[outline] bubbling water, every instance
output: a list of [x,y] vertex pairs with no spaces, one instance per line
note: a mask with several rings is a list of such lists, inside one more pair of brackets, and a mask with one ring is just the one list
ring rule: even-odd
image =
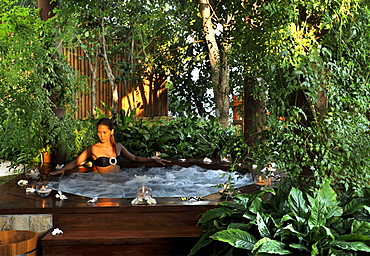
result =
[[[139,186],[146,185],[153,189],[153,197],[184,197],[195,196],[199,197],[218,192],[219,188],[214,186],[225,183],[229,174],[222,170],[215,170],[205,169],[198,166],[182,167],[175,165],[171,167],[146,167],[124,168],[118,173],[111,173],[99,174],[91,172],[83,173],[73,173],[53,182],[53,189],[68,193],[89,197],[110,198],[132,198],[136,197],[136,190]],[[245,186],[253,183],[253,177],[249,173],[242,175],[235,173],[230,173],[234,178],[233,182],[235,187]]]

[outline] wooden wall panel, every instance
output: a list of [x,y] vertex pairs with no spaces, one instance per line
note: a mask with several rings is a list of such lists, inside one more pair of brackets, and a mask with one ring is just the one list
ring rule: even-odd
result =
[[[136,116],[141,117],[164,116],[168,116],[168,92],[165,86],[166,80],[165,76],[158,76],[145,81],[140,84],[130,84],[124,81],[119,81],[117,84],[118,88],[119,100],[118,106],[119,110],[123,109],[127,112],[130,110],[136,109]],[[78,110],[74,118],[82,118],[91,117],[93,113],[93,101],[91,91],[92,90],[93,78],[88,62],[85,58],[85,54],[81,48],[75,48],[73,49],[64,49],[64,53],[71,66],[81,74],[87,77],[86,87],[87,93],[79,94],[77,102]],[[103,65],[100,63],[98,73],[99,80],[96,86],[96,105],[103,113],[110,114],[106,109],[101,102],[103,102],[111,108],[112,104],[112,89],[108,81]]]

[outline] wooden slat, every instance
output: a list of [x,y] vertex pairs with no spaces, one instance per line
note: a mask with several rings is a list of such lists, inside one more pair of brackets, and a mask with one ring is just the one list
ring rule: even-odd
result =
[[[54,236],[49,233],[42,239],[41,244],[42,244],[43,256],[50,255],[110,255],[109,252],[113,255],[159,255],[163,256],[170,255],[187,255],[191,248],[199,238],[200,232],[200,227],[193,226],[187,227],[152,227],[138,227],[112,228],[109,231],[101,229],[87,232],[82,230],[74,229],[64,229],[64,234]],[[53,254],[53,252],[63,252],[63,254]]]
[[149,255],[158,256],[185,256],[189,254],[191,247],[195,244],[196,239],[187,239],[175,240],[170,243],[159,242],[147,244],[138,244],[134,245],[122,244],[109,245],[67,246],[69,245],[61,246],[53,246],[51,247],[47,246],[43,247],[42,254],[44,256],[92,256],[90,255],[99,256],[151,256]]
[[75,228],[67,229],[63,229],[63,235],[52,235],[50,232],[41,239],[44,246],[57,245],[81,245],[104,244],[125,244],[142,243],[142,241],[149,243],[161,239],[199,237],[201,233],[201,229],[197,226],[169,227],[147,226],[137,226],[133,227],[123,227],[109,228],[109,230],[101,228],[89,231]]
[[[136,106],[138,102],[141,102],[141,109],[137,109],[137,116],[168,116],[168,96],[166,87],[165,89],[166,76],[156,74],[147,81],[140,84],[131,85],[127,83],[125,87],[124,81],[120,81],[116,83],[119,95],[118,110],[123,109],[127,111],[130,107]],[[82,49],[78,47],[74,49],[64,49],[64,53],[71,66],[81,74],[88,77],[86,87],[91,89],[93,78],[92,73],[88,64],[88,61],[84,59],[85,55]],[[96,94],[97,100],[96,98],[97,105],[102,111],[106,110],[101,103],[102,101],[110,107],[112,103],[112,89],[110,84],[107,80],[107,75],[102,63],[100,63],[98,71],[99,82],[97,83]],[[79,96],[78,103],[79,109],[74,118],[81,118],[89,116],[93,113],[92,98],[92,94],[84,94]],[[126,98],[124,98],[130,95],[135,95],[135,97],[130,96],[130,100],[136,99],[138,101],[133,101],[132,104],[125,104]],[[139,87],[141,93],[137,95],[137,87]],[[117,57],[116,57],[115,62],[123,61]],[[118,72],[116,75],[120,75]]]
[[[54,221],[55,225],[61,228],[68,228],[72,227],[77,228],[84,228],[88,230],[94,229],[102,227],[106,228],[111,227],[113,228],[127,226],[169,226],[167,227],[176,226],[195,226],[204,209],[200,208],[198,211],[195,207],[191,209],[179,208],[179,211],[156,211],[152,208],[147,207],[145,212],[144,208],[140,211],[139,216],[129,212],[96,213],[88,214],[90,213],[74,214],[54,214]],[[176,206],[172,207],[176,209]]]

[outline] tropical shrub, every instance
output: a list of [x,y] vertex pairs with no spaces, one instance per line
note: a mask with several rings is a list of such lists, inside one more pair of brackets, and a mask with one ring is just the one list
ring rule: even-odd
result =
[[[252,194],[240,194],[235,197],[233,202],[226,201],[219,203],[217,208],[209,210],[203,214],[199,221],[203,231],[201,238],[188,255],[201,255],[204,250],[213,252],[213,255],[347,255],[367,255],[370,251],[370,206],[370,198],[352,198],[337,194],[326,180],[322,185],[311,193],[304,193],[299,188],[283,189],[278,189],[275,196],[275,190],[271,188],[257,191]],[[261,198],[267,193],[274,194],[269,201]]]
[[227,129],[222,129],[215,117],[208,120],[201,118],[194,117],[190,118],[183,118],[179,117],[171,120],[145,121],[141,120],[133,121],[128,125],[120,125],[124,121],[120,121],[117,127],[116,140],[120,142],[132,152],[137,155],[148,156],[154,151],[159,151],[172,158],[201,158],[205,157],[218,158],[222,152],[227,151],[235,158],[238,153],[240,154],[241,148],[243,144],[243,137],[236,127],[231,127]]
[[335,0],[329,4],[324,1],[291,1],[267,1],[247,2],[244,15],[252,22],[236,23],[245,32],[240,34],[246,37],[246,44],[240,44],[234,53],[246,59],[245,76],[255,78],[248,85],[252,95],[264,102],[265,111],[262,115],[264,131],[254,140],[253,160],[259,164],[275,162],[279,168],[293,178],[299,179],[303,172],[314,176],[318,186],[324,178],[331,180],[335,189],[362,195],[362,188],[369,187],[369,168],[368,164],[370,152],[369,115],[370,100],[369,95],[369,37],[367,32],[370,24],[369,2],[362,0]]
[[[62,39],[62,35],[58,34],[53,19],[42,21],[39,16],[37,8],[30,8],[20,5],[19,1],[5,0],[0,3],[1,14],[0,19],[0,106],[2,110],[0,114],[0,129],[4,135],[0,139],[1,150],[0,155],[2,159],[11,160],[15,165],[22,164],[40,163],[42,152],[51,152],[57,148],[68,153],[75,136],[71,129],[74,125],[73,115],[76,107],[76,101],[78,92],[81,87],[81,82],[80,78],[60,52],[56,44],[56,38]],[[56,108],[66,110],[66,115],[61,120],[53,113]]]

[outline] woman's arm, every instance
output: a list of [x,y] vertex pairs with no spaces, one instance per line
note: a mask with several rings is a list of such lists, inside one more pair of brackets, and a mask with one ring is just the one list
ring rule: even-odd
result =
[[66,171],[71,170],[82,164],[91,154],[91,145],[90,147],[86,149],[75,159],[64,166],[60,169],[52,172],[49,174],[53,175],[62,174],[61,176],[63,176],[65,172]]
[[160,164],[165,165],[165,162],[171,162],[171,161],[159,158],[148,158],[134,155],[125,148],[122,144],[118,143],[117,144],[117,148],[119,148],[121,153],[121,156],[125,157],[125,158],[134,162],[156,162]]

